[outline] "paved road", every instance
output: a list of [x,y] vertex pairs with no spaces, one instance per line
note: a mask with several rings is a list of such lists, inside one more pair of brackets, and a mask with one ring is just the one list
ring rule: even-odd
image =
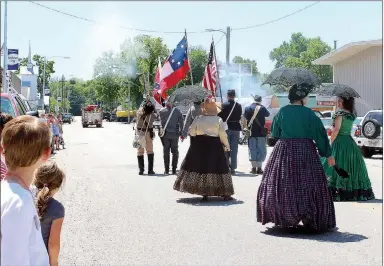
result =
[[[67,178],[65,186],[58,196],[66,208],[66,214],[62,235],[62,245],[60,261],[62,265],[382,265],[382,158],[366,160],[373,187],[378,200],[367,203],[336,203],[338,232],[310,236],[298,233],[292,235],[266,231],[267,226],[263,226],[255,221],[256,204],[255,199],[261,177],[248,175],[249,167],[246,146],[241,146],[239,152],[239,171],[245,172],[233,178],[237,202],[227,203],[216,201],[205,203],[199,203],[198,198],[191,195],[177,192],[172,189],[175,176],[138,176],[136,152],[131,146],[133,131],[130,125],[119,123],[104,123],[104,128],[82,128],[78,121],[64,127],[64,131],[67,149],[58,152],[53,158],[66,170]],[[159,173],[163,172],[161,146],[158,137],[155,141],[155,171]],[[185,141],[179,149],[183,159],[190,141]]]

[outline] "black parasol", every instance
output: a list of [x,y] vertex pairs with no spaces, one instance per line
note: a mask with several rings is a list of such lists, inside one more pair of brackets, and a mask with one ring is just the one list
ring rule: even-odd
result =
[[314,88],[320,86],[321,83],[317,76],[311,71],[307,69],[301,68],[287,68],[284,67],[273,70],[271,73],[261,85],[268,84],[272,86],[276,85],[281,86],[290,87],[296,84],[300,85],[305,83],[308,84]]
[[330,96],[335,96],[347,98],[352,98],[350,97],[356,98],[360,98],[360,96],[354,89],[347,85],[331,83],[331,84],[322,84],[318,92],[319,95]]
[[194,102],[201,102],[205,99],[210,96],[212,96],[212,92],[202,87],[194,85],[190,85],[188,86],[182,87],[175,90],[169,97],[167,101],[167,103],[174,105],[179,105],[179,104],[187,106],[188,105]]

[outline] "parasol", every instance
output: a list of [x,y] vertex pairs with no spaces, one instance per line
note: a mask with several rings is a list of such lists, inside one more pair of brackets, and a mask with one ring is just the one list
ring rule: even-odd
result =
[[327,84],[321,85],[321,87],[319,91],[318,92],[319,95],[330,96],[335,96],[347,98],[352,98],[350,97],[356,98],[360,98],[360,96],[354,89],[349,86],[341,84],[330,83],[332,84]]
[[287,68],[284,67],[273,70],[271,73],[261,85],[268,84],[272,86],[276,85],[281,86],[290,87],[296,84],[300,85],[305,83],[310,85],[314,88],[320,86],[321,83],[317,76],[311,71],[307,69],[301,68]]
[[187,106],[192,103],[195,102],[201,102],[206,98],[212,96],[212,92],[208,90],[205,88],[195,85],[189,85],[175,90],[169,97],[167,101],[167,103],[174,105],[179,105],[181,104]]

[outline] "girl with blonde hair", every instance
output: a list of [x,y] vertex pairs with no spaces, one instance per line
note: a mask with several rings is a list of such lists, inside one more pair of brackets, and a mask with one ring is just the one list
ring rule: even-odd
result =
[[216,103],[208,99],[202,105],[202,114],[194,120],[189,129],[189,134],[191,137],[191,143],[189,149],[181,167],[174,185],[174,189],[181,192],[186,192],[203,196],[203,200],[207,200],[209,196],[220,196],[227,200],[231,200],[234,193],[231,174],[225,152],[230,150],[228,141],[222,120],[218,115]]

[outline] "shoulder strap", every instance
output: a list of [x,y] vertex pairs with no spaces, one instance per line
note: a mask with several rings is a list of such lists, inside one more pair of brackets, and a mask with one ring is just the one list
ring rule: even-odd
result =
[[227,122],[229,119],[237,103],[235,101],[234,104],[225,122]]
[[172,108],[171,112],[168,118],[164,127],[164,131],[166,129],[172,115],[175,108]]
[[[252,117],[248,124],[248,128],[252,126],[253,122],[255,119],[258,113],[261,108],[260,106],[256,106],[256,107],[255,109]],[[256,118],[256,122],[258,122],[257,120]]]

